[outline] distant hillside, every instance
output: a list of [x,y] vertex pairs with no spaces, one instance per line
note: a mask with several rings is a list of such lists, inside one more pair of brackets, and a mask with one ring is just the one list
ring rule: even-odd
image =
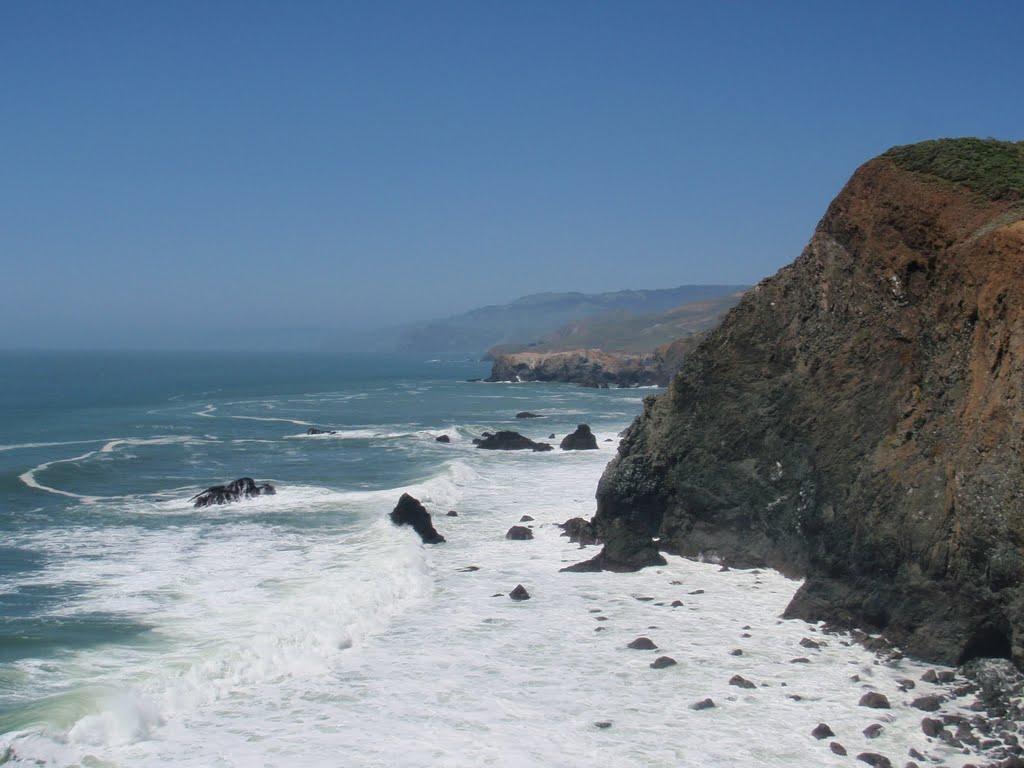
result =
[[552,352],[582,349],[600,349],[605,351],[637,354],[648,353],[682,338],[704,331],[714,326],[726,311],[740,300],[743,290],[734,290],[730,293],[712,298],[689,302],[664,312],[639,314],[625,310],[614,310],[597,314],[565,325],[528,344],[513,344],[498,345],[490,350],[491,356],[523,351]]
[[[566,328],[575,327],[580,335],[600,340],[605,333],[615,337],[617,348],[624,348],[635,343],[645,331],[654,336],[660,333],[656,328],[655,316],[694,302],[714,302],[744,290],[745,286],[727,285],[688,285],[670,289],[644,290],[628,290],[598,294],[570,293],[543,293],[526,296],[507,304],[487,306],[458,315],[409,327],[402,331],[399,346],[404,351],[427,355],[480,354],[498,345],[523,345],[537,342],[557,333],[573,334]],[[649,349],[681,335],[666,328],[661,342],[650,344]]]

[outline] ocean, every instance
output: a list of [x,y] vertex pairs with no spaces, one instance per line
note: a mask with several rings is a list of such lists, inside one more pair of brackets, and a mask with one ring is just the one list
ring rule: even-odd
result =
[[[7,353],[0,355],[0,764],[71,766],[569,766],[837,766],[850,764],[809,733],[826,721],[852,755],[867,750],[903,757],[912,746],[957,766],[969,759],[951,747],[926,741],[900,680],[918,678],[929,667],[907,659],[888,664],[849,640],[779,616],[799,583],[767,570],[737,570],[671,557],[667,566],[630,574],[560,574],[560,568],[596,553],[569,543],[554,524],[594,512],[596,483],[615,450],[619,433],[640,411],[647,389],[590,390],[566,385],[468,382],[487,373],[484,363],[273,354]],[[536,440],[559,439],[583,422],[598,435],[598,451],[532,453],[477,450],[471,440],[485,430],[515,429]],[[188,500],[203,488],[244,476],[275,484],[277,495],[195,510]],[[404,491],[422,500],[448,543],[425,547],[410,529],[393,527],[386,517]],[[866,710],[856,704],[865,686],[891,697],[892,710]],[[526,514],[535,539],[510,542],[504,533]],[[626,645],[640,635],[656,641],[658,651],[636,651]],[[507,595],[519,583],[532,599],[515,603]],[[757,683],[751,690],[729,684],[736,673]],[[661,654],[679,662],[662,670],[649,666]],[[861,732],[874,721],[885,726],[876,739]],[[696,711],[691,704],[707,697],[717,706]],[[812,651],[799,643],[808,637],[822,644]],[[306,435],[311,425],[335,434]],[[543,418],[516,420],[525,409]]]

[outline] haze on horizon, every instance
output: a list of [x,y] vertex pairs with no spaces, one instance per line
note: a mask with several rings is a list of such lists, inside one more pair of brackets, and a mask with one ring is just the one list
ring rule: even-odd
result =
[[847,10],[808,3],[299,3],[183,3],[160,5],[54,3],[0,7],[0,145],[4,174],[0,204],[0,348],[211,348],[339,339],[348,332],[433,318],[542,291],[606,291],[697,283],[753,283],[796,258],[828,203],[857,165],[893,145],[934,137],[968,135],[1022,139],[1024,101],[1015,97],[1024,73],[1017,46],[1024,10],[1018,3],[861,3]]

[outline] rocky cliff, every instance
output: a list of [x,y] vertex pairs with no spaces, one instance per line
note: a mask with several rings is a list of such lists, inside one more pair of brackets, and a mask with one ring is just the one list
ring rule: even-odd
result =
[[878,629],[919,657],[954,663],[985,655],[1024,661],[1024,440],[1024,144],[959,138],[895,148],[861,167],[831,204],[799,259],[753,289],[685,360],[664,396],[649,398],[600,482],[594,526],[607,545],[595,565],[628,569],[657,561],[657,549],[713,558],[739,566],[767,565],[806,579],[787,615]]

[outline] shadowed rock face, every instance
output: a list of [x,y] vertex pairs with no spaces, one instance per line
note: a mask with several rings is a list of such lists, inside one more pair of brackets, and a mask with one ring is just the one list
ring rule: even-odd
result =
[[552,450],[552,446],[546,443],[536,442],[516,432],[505,430],[493,434],[487,433],[480,439],[474,441],[478,448],[490,450],[529,450],[540,452]]
[[224,485],[213,486],[191,498],[194,507],[199,508],[215,505],[220,505],[262,495],[276,495],[276,489],[270,483],[256,484],[252,478],[243,477]]
[[595,528],[607,544],[601,558],[622,567],[651,561],[652,537],[666,550],[746,566],[768,565],[807,579],[789,607],[789,616],[874,627],[918,656],[955,664],[983,654],[1024,661],[1024,463],[1024,145],[958,139],[898,148],[862,166],[831,205],[799,259],[753,289],[689,357],[663,397],[649,398],[599,484]]
[[598,448],[596,436],[592,433],[591,428],[586,424],[580,424],[574,432],[568,435],[561,441],[560,446],[561,450],[597,450]]

